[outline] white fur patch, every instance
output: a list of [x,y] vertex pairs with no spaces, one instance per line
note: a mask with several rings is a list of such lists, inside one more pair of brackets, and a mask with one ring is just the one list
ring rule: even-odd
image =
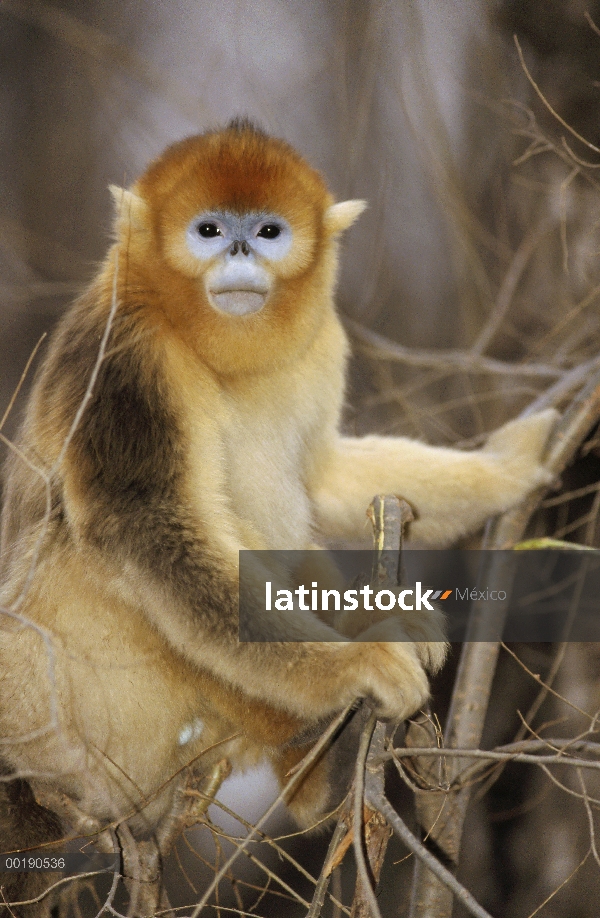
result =
[[189,724],[182,728],[179,735],[178,742],[181,746],[185,745],[191,741],[199,738],[204,730],[204,724],[202,720],[198,718],[196,718]]

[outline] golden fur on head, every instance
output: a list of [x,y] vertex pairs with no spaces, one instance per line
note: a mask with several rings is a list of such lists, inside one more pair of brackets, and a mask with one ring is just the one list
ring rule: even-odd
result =
[[271,138],[247,122],[235,122],[224,130],[210,132],[183,140],[169,147],[147,170],[134,186],[143,199],[152,201],[153,218],[159,235],[169,226],[185,224],[201,209],[230,210],[235,212],[272,211],[279,213],[314,234],[319,232],[325,211],[333,202],[320,174],[307,164],[292,147],[283,140]]
[[[165,321],[217,371],[225,374],[252,371],[284,363],[306,347],[323,320],[323,309],[331,308],[336,268],[336,236],[356,219],[364,207],[363,201],[334,204],[322,178],[285,141],[271,138],[245,120],[235,120],[223,131],[214,131],[181,141],[168,148],[147,170],[128,192],[111,188],[117,205],[117,227],[121,283],[165,293],[153,298],[157,319]],[[235,213],[277,213],[291,224],[294,242],[289,253],[274,266],[274,289],[264,310],[241,319],[217,313],[208,302],[200,280],[206,268],[192,254],[184,241],[186,228],[197,214],[214,211]]]

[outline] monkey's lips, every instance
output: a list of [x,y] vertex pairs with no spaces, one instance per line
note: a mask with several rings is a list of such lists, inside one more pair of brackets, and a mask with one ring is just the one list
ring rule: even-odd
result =
[[251,314],[260,311],[266,301],[268,290],[256,289],[213,289],[209,291],[210,300],[215,309],[226,314],[238,316]]

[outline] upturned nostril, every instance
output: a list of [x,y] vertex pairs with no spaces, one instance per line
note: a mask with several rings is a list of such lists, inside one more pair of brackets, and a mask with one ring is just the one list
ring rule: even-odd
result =
[[[230,255],[234,256],[238,253],[240,246],[239,240],[235,240],[232,245],[230,252]],[[243,245],[242,247],[242,252],[243,250]]]
[[250,252],[250,250],[247,242],[244,239],[241,244],[241,250],[243,254],[243,255],[248,256]]

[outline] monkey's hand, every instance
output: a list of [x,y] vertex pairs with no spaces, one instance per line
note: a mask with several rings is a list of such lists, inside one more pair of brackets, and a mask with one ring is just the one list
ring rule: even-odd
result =
[[[429,492],[423,491],[422,497],[414,501],[418,519],[411,526],[411,537],[433,546],[443,546],[480,527],[487,518],[504,512],[517,505],[532,491],[551,482],[553,476],[544,466],[541,460],[548,437],[559,415],[553,408],[509,422],[492,434],[483,448],[473,452],[444,451],[448,461],[439,467],[439,486],[435,485],[431,475]],[[407,491],[407,499],[411,500],[411,494]]]
[[548,484],[552,479],[551,473],[542,465],[540,460],[551,430],[554,426],[559,416],[558,412],[553,409],[549,409],[523,418],[518,418],[505,424],[491,435],[481,452],[492,457],[500,464],[507,480],[507,485],[514,487],[512,503],[516,503],[537,486]]
[[399,632],[397,621],[387,620],[374,626],[356,640],[369,642],[362,645],[361,664],[359,674],[358,695],[368,698],[380,718],[388,720],[403,720],[411,716],[425,704],[429,697],[429,682],[417,646],[408,639],[406,633],[403,640],[398,640]]
[[[370,628],[386,621],[396,621],[400,623],[401,627],[405,628],[410,640],[429,640],[436,641],[445,640],[445,620],[442,611],[434,604],[432,611],[424,608],[420,611],[406,610],[397,604],[392,607],[395,611],[378,609],[377,605],[367,609],[363,603],[357,609],[336,611],[331,623],[335,630],[343,635],[352,639],[361,640],[360,635],[366,632]],[[387,588],[387,592],[392,593],[397,597],[405,591],[404,586],[398,586],[393,589]],[[401,636],[392,640],[406,640],[406,636]],[[373,592],[377,592],[379,586],[373,586]]]
[[[377,680],[367,695],[374,702],[381,717],[393,719],[403,719],[410,716],[426,702],[429,692],[425,670],[434,673],[441,669],[445,659],[448,647],[445,637],[445,623],[443,613],[435,605],[433,610],[407,611],[391,616],[376,608],[371,610],[361,609],[351,612],[342,612],[336,617],[335,628],[363,646],[365,659],[372,657],[386,661],[384,665],[378,663],[382,675],[389,671],[390,665],[388,658],[393,658],[398,669],[396,677],[397,681],[390,697],[386,679]],[[393,711],[394,702],[398,708]]]
[[357,642],[378,641],[413,643],[417,654],[423,666],[432,673],[439,671],[444,663],[448,647],[446,640],[445,617],[438,607],[434,606],[433,610],[411,611],[404,611],[385,617],[385,613],[378,610],[368,613],[373,624],[358,633],[347,623],[347,630],[341,632],[347,634],[352,631],[353,640]]

